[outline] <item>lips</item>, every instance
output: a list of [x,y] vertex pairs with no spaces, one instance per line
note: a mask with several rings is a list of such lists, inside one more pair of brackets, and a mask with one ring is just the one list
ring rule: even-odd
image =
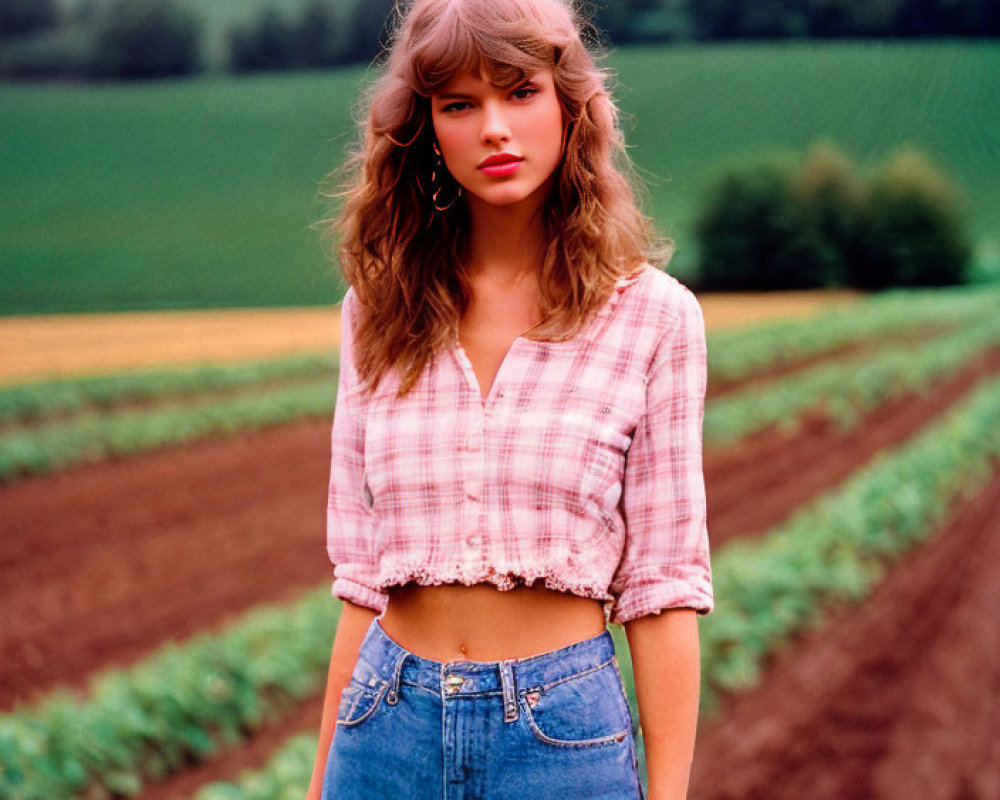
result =
[[495,167],[522,161],[522,157],[517,156],[509,153],[501,153],[488,156],[479,163],[479,168]]

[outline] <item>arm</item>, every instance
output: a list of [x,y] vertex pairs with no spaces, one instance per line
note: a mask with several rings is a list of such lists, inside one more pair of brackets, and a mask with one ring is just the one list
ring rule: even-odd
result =
[[700,685],[700,649],[695,610],[684,608],[673,608],[624,623],[632,659],[636,697],[642,729],[648,776],[648,800],[683,800],[686,796],[695,743]]
[[364,460],[364,406],[357,390],[358,381],[353,359],[353,293],[349,290],[342,303],[341,324],[341,347],[337,397],[331,436],[331,462],[327,517],[327,551],[336,576],[330,591],[343,602],[332,649],[316,759],[307,799],[316,800],[321,796],[329,749],[333,740],[340,697],[356,665],[361,643],[375,616],[386,608],[387,596],[376,588],[374,581],[378,566],[371,553],[372,519],[365,505],[363,486]]
[[376,614],[374,610],[344,600],[332,649],[315,763],[306,800],[320,800],[328,755],[334,735],[337,714],[341,692],[347,685],[356,664],[361,643]]
[[649,800],[684,800],[693,755],[700,686],[700,647],[696,615],[709,613],[713,607],[702,455],[702,430],[707,370],[707,356],[703,317],[694,295],[685,290],[676,307],[676,321],[659,342],[647,375],[647,411],[638,425],[626,460],[621,507],[627,533],[623,556],[611,585],[617,598],[610,621],[624,625],[630,648],[649,779]]

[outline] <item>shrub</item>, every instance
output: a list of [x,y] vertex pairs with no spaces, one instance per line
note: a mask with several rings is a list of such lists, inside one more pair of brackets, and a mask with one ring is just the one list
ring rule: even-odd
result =
[[925,156],[911,148],[902,148],[871,180],[862,211],[861,252],[849,265],[847,278],[851,285],[873,289],[899,285],[912,286],[940,286],[966,282],[972,248],[965,233],[965,207],[958,190],[948,177]]
[[96,77],[147,79],[185,75],[201,70],[200,55],[201,21],[193,12],[171,0],[113,0],[99,19],[97,34],[97,54],[91,72]]
[[816,273],[809,268],[808,255],[802,249],[807,243],[800,234],[805,221],[801,206],[794,201],[791,170],[784,161],[772,158],[733,168],[724,172],[710,188],[703,213],[695,220],[695,229],[701,245],[702,262],[700,287],[728,290],[807,288],[818,285]]
[[797,170],[791,164],[771,158],[726,169],[708,190],[702,212],[694,223],[703,259],[697,288],[729,290],[810,288],[846,285],[869,290],[895,286],[926,287],[967,283],[972,249],[965,232],[965,208],[957,189],[942,171],[921,154],[908,148],[898,152],[869,182],[862,181],[848,159],[827,143],[815,145]]
[[55,29],[11,43],[0,50],[0,76],[11,78],[50,79],[84,79],[90,74],[95,52],[93,36],[90,29],[77,25]]
[[31,35],[57,26],[60,21],[60,10],[56,0],[0,0],[0,42]]
[[860,215],[865,192],[864,183],[847,157],[829,143],[821,142],[811,148],[793,181],[794,202],[799,205],[804,216],[803,227],[798,234],[803,240],[802,247],[819,286],[835,286],[844,283],[848,265],[858,256]]

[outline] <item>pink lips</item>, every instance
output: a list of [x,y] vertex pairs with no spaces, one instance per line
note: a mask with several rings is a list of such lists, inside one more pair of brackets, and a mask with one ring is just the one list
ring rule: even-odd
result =
[[492,155],[487,157],[480,163],[479,167],[483,172],[492,177],[504,177],[512,174],[517,171],[523,160],[521,157],[506,153]]

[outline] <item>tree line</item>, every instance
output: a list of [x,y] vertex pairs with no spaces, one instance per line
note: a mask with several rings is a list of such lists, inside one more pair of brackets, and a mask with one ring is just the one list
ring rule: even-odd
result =
[[[1000,4],[995,0],[757,0],[740,4],[731,0],[582,0],[582,10],[592,21],[603,44],[806,38],[909,38],[939,36],[990,37],[1000,36]],[[57,0],[0,0],[0,75],[11,77],[143,78],[191,75],[204,69],[204,22],[190,3],[177,0],[80,0],[66,8]],[[264,1],[254,17],[227,30],[227,68],[237,72],[315,68],[370,62],[380,52],[394,0],[305,0],[296,14],[283,13],[284,6]]]

